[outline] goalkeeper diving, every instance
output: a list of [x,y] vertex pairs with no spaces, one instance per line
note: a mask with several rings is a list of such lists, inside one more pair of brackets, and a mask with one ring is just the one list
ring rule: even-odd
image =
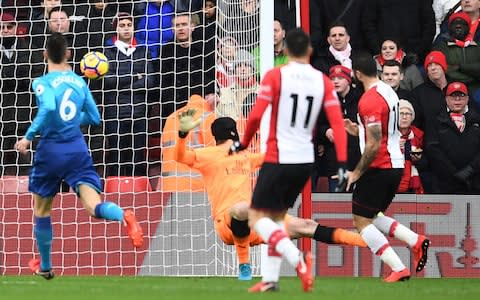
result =
[[[219,117],[211,124],[211,130],[216,142],[216,146],[187,150],[186,145],[186,138],[189,132],[202,122],[202,118],[195,118],[196,111],[192,109],[184,109],[178,114],[179,124],[178,138],[175,147],[175,160],[199,171],[203,178],[211,208],[211,212],[216,232],[225,244],[235,246],[239,262],[239,280],[251,280],[250,246],[262,244],[264,240],[248,227],[248,211],[251,203],[252,189],[251,175],[263,162],[264,154],[254,153],[245,150],[233,155],[228,155],[233,142],[240,141],[235,121],[228,117]],[[341,244],[367,247],[359,234],[343,229],[323,226],[312,220],[299,218],[287,214],[285,221],[285,227],[291,238],[309,237],[321,242],[332,244]]]

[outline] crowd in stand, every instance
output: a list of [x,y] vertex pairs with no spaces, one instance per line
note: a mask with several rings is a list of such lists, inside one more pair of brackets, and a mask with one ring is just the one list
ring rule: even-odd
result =
[[[24,175],[28,173],[31,157],[19,156],[13,149],[14,142],[23,135],[35,112],[35,102],[31,92],[31,80],[46,72],[43,51],[48,33],[59,32],[65,35],[70,46],[70,61],[73,69],[79,72],[79,62],[86,52],[96,50],[103,52],[110,61],[110,70],[104,79],[88,82],[105,120],[101,127],[84,129],[95,162],[102,176],[169,176],[172,172],[161,153],[173,147],[166,129],[176,131],[174,126],[165,126],[168,118],[187,105],[199,101],[194,95],[200,95],[205,103],[200,106],[206,115],[230,116],[242,124],[254,103],[259,80],[259,4],[257,0],[224,1],[220,0],[158,0],[140,1],[118,0],[1,0],[0,39],[1,175]],[[450,193],[467,194],[480,193],[480,89],[480,0],[310,0],[311,33],[314,52],[311,59],[312,65],[329,76],[333,81],[346,118],[356,123],[357,103],[362,91],[351,74],[352,60],[356,53],[367,51],[376,59],[379,77],[393,88],[401,99],[399,124],[402,134],[401,146],[406,158],[405,174],[399,192],[412,193]],[[325,117],[321,116],[316,133],[317,169],[312,176],[314,190],[321,190],[321,183],[327,181],[326,191],[332,191],[335,185],[336,158],[333,150],[334,138]],[[276,0],[274,28],[274,58],[276,66],[287,63],[283,41],[286,32],[295,26],[295,0]],[[349,167],[353,168],[359,158],[358,141],[349,137]],[[204,145],[201,141],[192,141],[192,146]]]

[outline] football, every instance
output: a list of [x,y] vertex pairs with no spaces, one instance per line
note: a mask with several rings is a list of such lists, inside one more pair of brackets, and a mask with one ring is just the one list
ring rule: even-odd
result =
[[84,76],[88,78],[93,80],[102,78],[108,71],[109,65],[107,57],[101,52],[93,51],[88,53],[84,55],[80,63],[80,70]]

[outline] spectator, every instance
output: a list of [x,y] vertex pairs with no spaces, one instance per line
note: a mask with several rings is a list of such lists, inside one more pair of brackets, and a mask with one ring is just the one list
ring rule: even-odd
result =
[[329,29],[328,34],[327,41],[330,46],[326,49],[320,50],[317,56],[312,59],[314,60],[312,63],[315,67],[325,73],[328,73],[331,67],[335,65],[342,65],[351,70],[352,62],[351,57],[352,52],[352,48],[349,42],[350,40],[350,36],[347,29],[343,23],[333,23]]
[[470,24],[471,24],[469,16],[464,12],[459,12],[451,15],[448,22],[450,40],[437,44],[435,48],[440,51],[445,55],[448,66],[446,74],[448,82],[458,81],[466,84],[472,96],[471,103],[480,108],[480,47],[476,42],[471,40],[469,36]]
[[172,20],[174,12],[174,6],[167,1],[161,0],[149,0],[145,9],[141,15],[137,27],[136,37],[137,41],[140,45],[147,45],[152,58],[157,59],[160,55],[160,46],[173,40]]
[[[411,102],[416,113],[414,121],[414,125],[425,133],[424,137],[425,143],[428,143],[430,128],[437,115],[442,111],[446,111],[445,97],[444,90],[448,83],[445,74],[447,67],[446,59],[442,52],[436,51],[432,51],[427,56],[425,60],[424,67],[426,71],[427,78],[425,82],[417,87],[412,92],[412,97]],[[426,166],[424,170],[420,173],[421,179],[426,194],[432,193],[432,182],[431,166]],[[427,152],[425,155],[428,160],[429,158]]]
[[475,112],[469,109],[468,104],[469,99],[467,87],[464,83],[454,82],[448,85],[446,95],[446,103],[448,110],[442,111],[436,118],[427,143],[426,150],[434,172],[433,181],[433,192],[444,194],[480,194],[480,116]]
[[398,192],[403,193],[408,193],[423,194],[424,192],[417,166],[421,164],[423,156],[422,157],[423,147],[423,132],[419,129],[412,125],[412,123],[415,118],[415,112],[411,103],[404,99],[400,99],[399,104],[399,122],[398,124],[401,136],[400,141],[400,147],[405,156],[405,161],[404,172],[399,185]]
[[259,45],[259,37],[260,33],[259,28],[259,20],[260,12],[258,0],[243,0],[241,1],[233,1],[236,3],[230,4],[226,4],[226,9],[224,10],[229,17],[222,20],[220,24],[224,30],[232,36],[238,43],[238,46],[250,52]]
[[237,58],[235,65],[235,77],[234,82],[231,86],[220,89],[220,99],[218,104],[216,107],[216,113],[222,117],[229,117],[237,121],[242,117],[246,117],[243,111],[249,112],[249,107],[254,103],[248,103],[249,99],[255,98],[256,93],[258,86],[254,64],[254,59],[252,55],[247,53]]
[[40,7],[33,8],[30,27],[30,35],[32,38],[32,43],[37,46],[41,48],[45,48],[45,36],[48,32],[48,21],[50,12],[54,7],[58,7],[62,6],[62,0],[40,0]]
[[[338,167],[334,144],[335,140],[333,135],[333,131],[328,122],[325,114],[320,114],[319,124],[317,128],[317,135],[315,143],[316,153],[316,166],[314,171],[313,180],[314,190],[319,176],[327,176],[329,184],[329,192],[334,192],[338,182],[337,178],[332,180],[331,176],[337,174]],[[362,93],[359,89],[352,87],[352,70],[343,66],[337,65],[331,67],[329,71],[329,77],[332,81],[336,92],[341,104],[344,117],[349,119],[353,122],[357,123],[358,102]],[[348,134],[348,157],[347,166],[349,170],[353,170],[357,164],[360,158],[360,150],[358,138]]]
[[400,85],[401,88],[409,91],[419,85],[424,81],[418,69],[415,64],[417,59],[411,56],[407,56],[397,42],[393,40],[387,39],[382,44],[381,53],[373,57],[376,62],[379,75],[382,73],[382,68],[385,61],[390,60],[395,60],[402,64],[404,71],[403,79],[401,80]]
[[338,0],[334,1],[330,0],[316,0],[314,1],[310,1],[310,11],[312,39],[312,45],[314,48],[314,57],[316,57],[318,53],[325,53],[329,45],[326,38],[327,38],[332,24],[337,23],[343,23],[345,28],[348,28],[351,39],[350,41],[353,51],[361,51],[366,49],[366,44],[364,38],[364,33],[362,30],[362,16],[365,4],[367,0]]
[[216,18],[216,0],[205,0],[204,3],[202,12],[200,16],[200,22],[196,28],[193,33],[193,39],[196,41],[201,40],[205,41],[206,45],[205,53],[208,53],[215,50],[216,29],[217,25]]
[[406,90],[401,88],[401,82],[404,77],[404,71],[402,65],[398,61],[394,60],[388,60],[384,62],[380,76],[381,80],[391,86],[397,94],[400,99],[411,100],[412,98],[411,91]]
[[114,33],[115,29],[111,27],[114,17],[118,11],[118,4],[116,3],[109,2],[109,0],[90,0],[90,3],[87,17],[85,21],[89,35],[88,47],[91,49],[97,49],[103,52],[103,47],[108,39],[115,34]]
[[33,52],[29,49],[29,45],[24,39],[17,36],[17,23],[13,15],[6,13],[2,13],[0,19],[0,100],[1,130],[0,145],[1,149],[0,156],[1,167],[0,171],[0,175],[28,175],[28,171],[31,163],[31,155],[18,155],[18,151],[14,150],[14,145],[19,137],[24,135],[32,119],[32,112],[34,104],[30,91],[31,79],[40,76],[43,72],[43,56],[37,51]]
[[433,8],[435,16],[436,27],[436,31],[435,38],[439,35],[441,30],[441,26],[445,18],[449,13],[451,9],[455,9],[455,7],[460,6],[460,2],[457,0],[433,0],[432,8]]
[[212,97],[215,90],[215,60],[213,55],[206,55],[203,51],[203,41],[199,41],[192,43],[192,33],[195,26],[194,17],[188,13],[177,13],[172,22],[174,29],[175,40],[161,47],[161,62],[159,71],[161,74],[161,116],[165,119],[176,110],[186,105],[187,102],[191,95],[196,94],[206,98]]
[[462,10],[463,11],[469,15],[471,22],[470,30],[468,39],[475,41],[476,43],[480,43],[480,25],[479,27],[480,19],[480,1],[476,0],[461,0],[461,4]]
[[275,0],[274,3],[274,19],[279,21],[282,25],[282,29],[283,27],[285,31],[298,27],[296,25],[296,1],[292,0]]
[[448,68],[445,56],[441,51],[432,51],[426,57],[424,65],[427,77],[425,82],[412,90],[412,101],[416,114],[414,125],[425,132],[430,122],[440,111],[445,110],[444,91],[448,83],[445,74]]
[[117,35],[108,41],[104,52],[110,62],[109,71],[104,80],[106,92],[104,102],[105,133],[108,142],[107,169],[107,175],[136,176],[146,176],[146,161],[145,157],[146,143],[146,109],[147,103],[146,94],[147,90],[155,85],[155,79],[153,75],[153,69],[146,46],[137,45],[134,35],[133,18],[129,13],[119,12],[113,24],[117,31]]
[[[285,37],[285,30],[282,24],[279,20],[274,20],[274,27],[273,25],[274,33],[274,66],[278,66],[286,64],[288,61],[287,56],[285,53],[285,45],[284,41]],[[256,47],[252,52],[252,53],[255,58],[255,67],[257,71],[260,71],[260,47]]]
[[[3,10],[4,13],[8,13],[15,17],[17,22],[22,23],[29,20],[31,13],[32,6],[31,4],[31,0],[0,0],[0,6]],[[23,25],[21,24],[17,24],[17,29]]]
[[418,57],[418,61],[423,61],[424,56],[430,49],[435,33],[435,19],[431,1],[423,0],[366,0],[366,4],[363,12],[363,22],[362,27],[371,53],[380,53],[382,42],[388,38],[392,38],[399,41],[406,53]]
[[210,129],[212,124],[216,117],[208,103],[203,98],[198,95],[192,95],[186,105],[170,115],[166,120],[163,133],[161,137],[162,152],[161,181],[160,187],[163,192],[184,192],[195,191],[197,192],[204,191],[204,185],[199,172],[191,170],[188,166],[175,161],[175,142],[178,137],[179,126],[178,121],[178,117],[180,113],[189,109],[196,109],[195,119],[202,117],[202,123],[187,136],[187,144],[189,148],[196,148],[215,145],[215,140]]
[[217,63],[215,68],[216,70],[216,81],[220,88],[227,87],[233,83],[234,79],[234,69],[236,58],[240,53],[241,56],[244,52],[249,53],[243,49],[239,49],[237,41],[233,37],[229,36],[224,36],[220,41],[218,46]]

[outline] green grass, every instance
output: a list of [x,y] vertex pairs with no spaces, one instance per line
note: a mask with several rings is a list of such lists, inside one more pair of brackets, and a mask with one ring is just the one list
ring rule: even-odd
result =
[[394,300],[398,299],[415,300],[431,299],[436,300],[450,299],[459,300],[471,300],[480,299],[480,279],[426,279],[414,278],[407,282],[388,284],[381,282],[379,278],[316,278],[314,292],[306,294],[301,291],[299,279],[292,277],[283,277],[280,281],[281,291],[278,293],[250,294],[245,290],[260,279],[256,278],[250,282],[239,282],[236,278],[204,277],[191,278],[177,277],[147,277],[85,276],[77,277],[69,276],[57,277],[53,280],[46,281],[42,278],[30,276],[1,276],[0,281],[0,299],[11,300],[97,300],[120,300],[127,299],[136,300],[161,299],[176,300],[206,300],[223,299],[227,300],[244,299],[309,299],[322,300],[326,299],[341,300],[347,299],[362,300]]

